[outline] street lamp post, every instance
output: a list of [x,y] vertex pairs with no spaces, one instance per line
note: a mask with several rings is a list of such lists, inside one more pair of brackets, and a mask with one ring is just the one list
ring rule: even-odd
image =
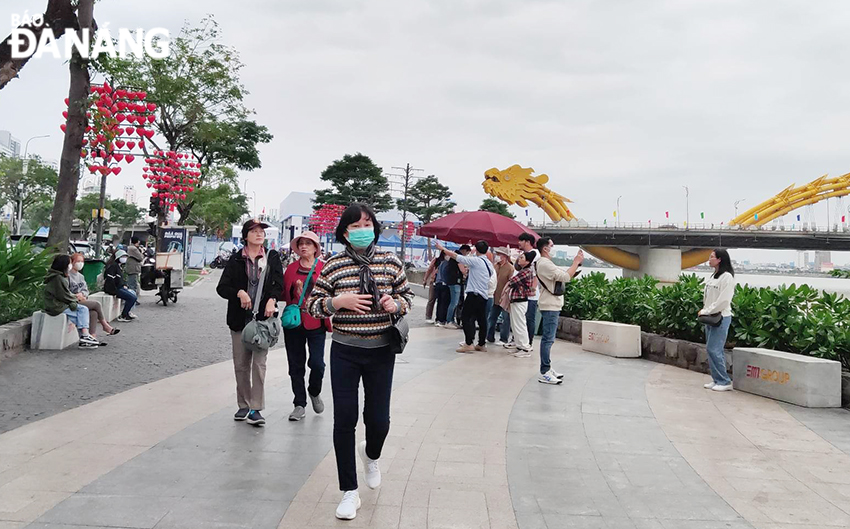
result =
[[[15,233],[16,235],[20,235],[20,229],[22,221],[23,197],[22,199],[23,190],[19,187],[23,184],[19,184],[17,205]],[[30,142],[35,139],[47,138],[51,135],[40,135],[28,139],[25,146],[22,163],[23,174],[26,175],[28,170],[28,161],[27,157],[28,153],[28,147]]]
[[621,196],[620,195],[617,199],[617,227],[621,226],[620,225],[620,199],[623,197]]
[[690,228],[689,219],[689,188],[686,186],[681,186],[685,189],[686,197],[686,227],[685,225],[686,230]]
[[740,199],[734,202],[735,214],[736,219],[738,216],[738,207],[741,202],[745,201],[745,199]]

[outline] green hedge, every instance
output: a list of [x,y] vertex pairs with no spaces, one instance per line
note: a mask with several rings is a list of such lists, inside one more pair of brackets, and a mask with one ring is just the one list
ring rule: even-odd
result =
[[43,309],[43,286],[47,270],[52,261],[52,253],[48,251],[39,252],[33,248],[27,240],[22,240],[13,247],[9,238],[9,232],[5,225],[0,224],[0,325],[31,316],[33,312]]
[[[733,299],[733,318],[728,339],[731,346],[762,347],[841,361],[845,369],[850,369],[850,301],[841,295],[823,292],[805,285],[793,285],[776,288],[756,288],[738,285]],[[644,331],[695,342],[705,342],[704,328],[697,320],[697,314],[703,304],[704,279],[685,273],[676,284],[658,288],[658,281],[649,277],[638,279],[619,278],[609,281],[603,273],[590,274],[568,284],[564,296],[563,315],[578,319],[603,320],[639,325]]]

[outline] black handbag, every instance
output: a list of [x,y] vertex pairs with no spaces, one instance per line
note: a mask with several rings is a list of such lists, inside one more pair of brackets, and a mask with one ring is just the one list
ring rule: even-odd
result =
[[409,340],[409,324],[403,316],[399,316],[391,315],[393,325],[389,328],[390,336],[390,345],[391,351],[395,354],[402,354]]
[[721,325],[723,317],[722,318],[722,313],[718,312],[718,313],[707,315],[698,315],[698,321],[703,324],[713,327],[718,327]]

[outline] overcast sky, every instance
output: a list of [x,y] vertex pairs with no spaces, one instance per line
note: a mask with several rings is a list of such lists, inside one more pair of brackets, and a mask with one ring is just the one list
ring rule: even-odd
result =
[[[728,222],[734,215],[734,201],[744,199],[742,210],[768,198],[792,183],[802,184],[826,173],[836,177],[850,170],[847,141],[850,136],[850,69],[845,58],[850,47],[850,8],[846,1],[718,0],[569,1],[515,0],[266,0],[235,2],[228,0],[147,0],[143,3],[105,0],[96,4],[96,19],[111,28],[164,27],[176,34],[185,20],[196,23],[209,12],[221,23],[225,43],[238,49],[246,65],[241,78],[251,93],[247,102],[276,138],[262,149],[263,169],[241,176],[258,210],[276,208],[290,191],[310,191],[323,186],[318,176],[329,163],[347,153],[363,152],[386,170],[409,162],[449,185],[460,208],[476,209],[485,196],[481,187],[485,169],[519,164],[550,175],[552,188],[575,201],[572,212],[590,222],[612,221],[617,197],[621,196],[621,221],[644,222],[685,221],[685,186],[689,186],[692,223],[704,211],[708,223]],[[63,101],[68,91],[68,70],[63,61],[46,58],[30,62],[20,78],[0,92],[0,126],[22,139],[49,133],[52,138],[32,141],[30,151],[48,158],[60,158]],[[143,188],[139,163],[110,182],[109,193],[119,197],[124,184]],[[5,1],[9,15],[42,12],[47,0]],[[795,252],[738,251],[737,259],[793,261]],[[813,209],[819,224],[826,224],[826,204]],[[832,212],[850,207],[850,199],[829,204]],[[11,27],[10,17],[0,17],[4,36]],[[529,214],[541,221],[543,211],[531,206]],[[835,256],[836,263],[848,262],[848,256]]]

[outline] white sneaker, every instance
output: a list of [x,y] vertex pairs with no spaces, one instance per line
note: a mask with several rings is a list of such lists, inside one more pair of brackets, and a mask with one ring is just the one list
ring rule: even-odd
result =
[[352,520],[356,517],[357,511],[361,506],[361,500],[357,490],[343,492],[345,493],[336,511],[336,518],[343,520]]
[[444,325],[444,324],[440,322],[436,322],[435,325],[437,327],[443,327]]
[[358,446],[361,459],[363,463],[366,482],[370,489],[375,489],[381,485],[381,475],[378,460],[373,460],[368,457],[366,453],[366,441],[362,441]]
[[713,391],[719,391],[717,392],[724,391],[731,391],[733,390],[733,386],[731,384],[727,385],[720,385],[718,384],[711,388]]
[[564,377],[564,375],[555,371],[554,369],[550,369],[550,371],[555,377],[559,379],[563,379]]
[[432,324],[436,323],[434,319],[427,319],[426,318],[425,323]]
[[712,389],[715,387],[715,383],[713,381],[708,383],[703,386],[705,389]]
[[511,355],[517,358],[529,358],[532,356],[530,352],[526,350],[522,349],[519,349],[514,353]]
[[130,319],[137,319],[138,317],[137,315],[132,312],[130,312],[129,315]]
[[561,384],[563,381],[555,376],[551,369],[545,374],[539,375],[538,380],[541,383],[555,385]]
[[507,348],[508,349],[513,349],[517,348],[516,343],[513,341],[511,341],[507,343],[503,343],[503,347]]
[[499,340],[495,342],[496,347],[497,346],[505,346],[506,344],[507,343],[500,341],[502,340]]

